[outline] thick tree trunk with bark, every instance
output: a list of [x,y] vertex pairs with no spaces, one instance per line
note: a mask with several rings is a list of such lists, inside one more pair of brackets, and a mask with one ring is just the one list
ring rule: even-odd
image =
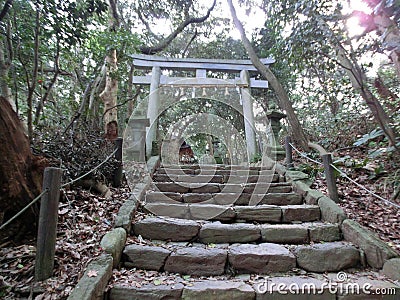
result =
[[[42,184],[42,176],[46,161],[38,157],[32,155],[30,148],[30,144],[27,136],[25,135],[23,125],[9,103],[4,97],[0,97],[0,170],[0,213],[5,214],[7,218],[8,215],[16,213],[31,201],[40,193]],[[28,215],[32,216],[32,210],[28,210],[21,219],[28,222],[32,221],[34,218],[27,218]]]
[[277,96],[278,100],[278,104],[281,109],[285,110],[288,120],[293,132],[293,137],[296,142],[305,150],[309,150],[308,141],[307,137],[295,113],[292,105],[286,92],[283,87],[279,81],[270,69],[261,62],[256,53],[249,40],[247,38],[243,26],[237,17],[235,9],[232,3],[232,0],[228,0],[228,2],[231,12],[232,17],[234,21],[236,27],[239,31],[241,35],[242,41],[247,52],[253,64],[264,78],[267,80],[275,92]]

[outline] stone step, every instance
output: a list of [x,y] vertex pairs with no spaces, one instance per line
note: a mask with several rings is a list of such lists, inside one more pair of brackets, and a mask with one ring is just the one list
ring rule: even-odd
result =
[[247,244],[218,244],[214,245],[193,244],[189,245],[180,243],[167,243],[160,246],[137,244],[127,245],[123,252],[123,265],[128,268],[142,269],[200,276],[219,276],[225,274],[267,274],[289,272],[298,266],[304,270],[318,273],[329,272],[335,272],[350,268],[360,266],[360,254],[358,249],[346,242],[327,242],[327,243],[308,245],[281,245],[273,243]]
[[[296,257],[285,247],[281,245],[269,243],[256,244],[233,244],[229,246],[217,247],[208,247],[200,245],[187,247],[170,245],[165,247],[142,245],[137,244],[127,245],[124,250],[124,266],[128,268],[133,268],[160,271],[161,270],[174,273],[202,276],[218,276],[227,273],[225,272],[266,274],[278,272],[286,272],[296,267]],[[230,267],[226,270],[226,264]]]
[[209,204],[204,204],[192,203],[186,204],[164,203],[148,203],[143,206],[143,212],[150,213],[159,216],[183,219],[198,220],[214,220],[230,222],[237,221],[246,221],[264,223],[281,223],[304,222],[311,222],[320,220],[320,210],[318,205],[287,205],[283,206],[271,205],[243,206],[232,206]]
[[224,183],[224,176],[222,175],[186,175],[166,174],[155,174],[152,179],[156,182],[172,182],[193,183]]
[[228,193],[251,193],[264,194],[270,192],[287,192],[292,191],[292,186],[288,183],[256,183],[234,184],[203,183],[174,182],[154,182],[153,189],[157,190],[161,192],[186,193],[192,192],[195,193],[217,193],[221,192]]
[[242,169],[244,170],[224,169],[203,169],[205,168],[191,169],[169,168],[158,168],[155,173],[158,174],[181,175],[187,174],[190,175],[220,175],[224,176],[235,175],[243,176],[254,175],[259,175],[260,172],[258,170]]
[[171,182],[194,183],[224,183],[231,184],[254,183],[264,183],[279,182],[279,174],[261,175],[251,175],[247,176],[235,175],[205,175],[171,174],[155,174],[153,177],[153,181],[158,182]]
[[254,170],[259,171],[270,170],[271,168],[264,166],[259,166],[233,165],[211,164],[200,164],[202,165],[194,164],[184,164],[180,165],[170,164],[163,164],[157,169],[192,169],[196,170],[200,169],[209,170]]
[[271,188],[267,194],[233,193],[185,193],[183,194],[167,192],[164,193],[160,192],[150,192],[145,195],[145,203],[199,203],[225,205],[258,205],[262,204],[277,205],[298,205],[303,204],[303,199],[301,195],[294,193],[279,192],[282,191],[289,191],[289,189],[284,190],[284,187],[277,187],[275,188]]
[[[116,281],[108,294],[108,300],[156,300],[167,299],[200,300],[267,300],[271,299],[282,300],[347,300],[368,299],[375,300],[379,299],[392,300],[397,300],[400,294],[400,285],[380,278],[378,273],[371,272],[358,272],[346,275],[349,281],[345,282],[338,280],[338,274],[332,273],[325,275],[314,273],[286,276],[279,275],[266,278],[259,278],[254,280],[249,276],[245,280],[242,275],[231,278],[226,277],[217,281],[213,278],[200,278],[184,276],[168,276],[164,273],[153,274],[153,280],[139,286]],[[137,278],[134,273],[129,280],[134,283],[140,280],[142,275],[138,273]],[[359,293],[350,287],[358,287]],[[386,295],[381,296],[383,290]]]
[[224,224],[220,222],[203,222],[188,220],[170,218],[152,217],[147,217],[133,224],[132,229],[132,234],[147,239],[151,240],[199,242],[205,244],[214,243],[216,244],[231,243],[270,242],[280,244],[304,244],[312,242],[329,242],[338,241],[342,239],[341,233],[338,224],[329,224],[320,222],[316,222],[299,224],[264,224],[260,225],[244,223],[236,223]]

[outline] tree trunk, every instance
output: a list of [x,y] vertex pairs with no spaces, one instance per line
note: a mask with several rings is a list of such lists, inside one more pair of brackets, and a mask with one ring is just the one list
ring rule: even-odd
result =
[[[46,160],[33,156],[30,149],[30,144],[27,136],[25,135],[23,125],[9,103],[4,97],[0,97],[0,142],[2,146],[0,148],[0,212],[5,213],[6,218],[16,213],[40,193],[41,189],[43,171],[46,165]],[[33,220],[27,216],[32,216],[32,210],[28,210],[21,219],[27,223]],[[32,226],[32,224],[27,225]]]
[[36,86],[38,74],[39,62],[39,54],[40,32],[40,12],[39,5],[40,4],[36,3],[36,20],[35,25],[34,48],[33,66],[32,75],[32,79],[30,83],[27,75],[28,90],[27,101],[28,110],[27,115],[27,121],[29,141],[31,141],[33,137],[33,98]]
[[286,111],[287,116],[289,123],[292,127],[293,135],[294,140],[305,150],[309,150],[308,139],[295,113],[292,105],[286,92],[280,82],[269,68],[261,62],[247,37],[246,37],[244,29],[236,14],[236,12],[231,0],[227,0],[230,8],[232,17],[236,27],[239,31],[241,35],[242,41],[247,52],[253,64],[264,78],[268,81],[275,92],[277,96],[278,100],[278,104],[280,108]]
[[104,123],[105,128],[106,138],[110,140],[115,140],[118,136],[118,130],[117,107],[118,78],[116,78],[117,64],[117,50],[110,50],[110,52],[106,59],[107,70],[106,81],[105,89],[99,96],[102,100],[104,104],[104,113],[103,117]]
[[[11,66],[11,62],[12,58],[9,50],[6,56],[6,48],[5,37],[4,39],[0,39],[0,92],[3,97],[7,99],[7,100],[12,106],[14,110],[16,110],[16,106],[14,102],[13,104],[11,90],[8,85],[8,74]],[[10,27],[9,23],[7,26],[7,32],[8,36],[11,36]],[[10,40],[8,40],[8,44],[10,43]],[[10,45],[9,45],[8,49],[10,49]]]
[[[106,74],[106,81],[104,90],[100,93],[99,97],[101,98],[104,104],[104,109],[103,120],[106,140],[107,139],[114,141],[118,136],[118,128],[117,105],[118,82],[117,73],[117,49],[110,49],[107,56],[105,60],[105,64],[107,69]],[[118,0],[109,0],[109,28],[110,32],[115,32],[119,29],[118,4]]]
[[381,128],[388,139],[389,145],[394,146],[396,145],[396,135],[394,130],[391,126],[391,120],[383,108],[379,101],[373,94],[370,90],[367,85],[367,78],[365,73],[358,64],[357,62],[350,60],[345,50],[341,44],[336,44],[336,48],[338,53],[337,58],[339,63],[347,73],[351,81],[353,88],[358,91],[370,109],[375,120]]

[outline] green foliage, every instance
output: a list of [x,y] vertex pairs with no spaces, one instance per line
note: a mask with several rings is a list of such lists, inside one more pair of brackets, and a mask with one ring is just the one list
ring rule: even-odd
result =
[[300,165],[296,166],[296,170],[300,171],[304,173],[308,174],[310,179],[313,180],[317,177],[318,173],[324,172],[323,171],[323,167],[315,165],[315,164],[308,163],[304,163],[302,164],[298,164]]
[[256,163],[261,161],[262,159],[262,154],[258,153],[257,153],[252,157],[250,162],[252,163]]
[[142,45],[142,41],[139,38],[137,34],[134,34],[127,30],[123,28],[117,32],[101,31],[96,30],[91,32],[91,35],[88,39],[86,44],[87,50],[91,55],[94,61],[99,61],[103,58],[105,53],[112,49],[116,49],[119,56],[126,57],[130,55],[138,52],[138,48]]
[[[354,146],[360,146],[376,138],[384,135],[383,132],[383,130],[379,129],[374,129],[373,131],[364,135],[359,139],[355,142],[354,141]],[[375,145],[370,145],[373,146]]]

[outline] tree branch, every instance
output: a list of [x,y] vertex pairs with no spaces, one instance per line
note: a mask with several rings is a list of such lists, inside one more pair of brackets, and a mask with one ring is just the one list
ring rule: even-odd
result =
[[188,25],[193,24],[198,24],[203,22],[208,19],[212,10],[213,10],[216,4],[216,0],[214,0],[212,6],[208,9],[207,13],[203,17],[193,18],[188,18],[183,21],[170,35],[156,45],[148,47],[143,45],[140,49],[140,53],[147,54],[152,55],[163,50],[171,44],[171,43]]
[[4,4],[3,8],[0,13],[0,22],[2,22],[5,17],[12,6],[13,2],[13,0],[6,0],[5,4]]
[[236,27],[240,33],[242,42],[249,56],[251,61],[254,66],[265,79],[269,82],[277,97],[280,108],[286,111],[288,119],[294,133],[294,137],[299,144],[306,150],[310,149],[309,148],[308,143],[308,139],[300,124],[299,120],[296,115],[292,104],[287,93],[278,79],[268,66],[264,65],[258,56],[249,40],[246,36],[244,28],[242,24],[239,20],[237,16],[235,8],[231,0],[227,0],[230,10],[233,21]]
[[198,35],[198,32],[196,28],[195,31],[191,38],[186,45],[183,51],[182,52],[182,57],[185,57],[187,51],[189,47]]

